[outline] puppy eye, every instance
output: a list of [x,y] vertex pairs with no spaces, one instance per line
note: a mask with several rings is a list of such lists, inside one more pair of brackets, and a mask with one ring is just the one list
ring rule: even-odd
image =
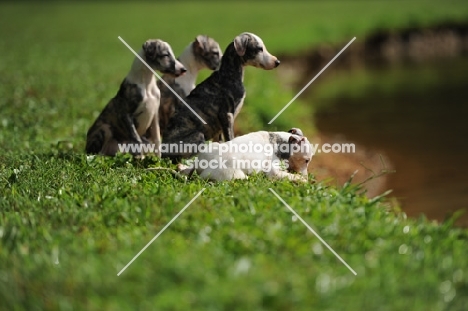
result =
[[160,58],[169,57],[169,54],[162,54],[164,55],[160,55]]
[[259,52],[263,52],[264,48],[263,50],[263,47],[257,47],[257,51]]

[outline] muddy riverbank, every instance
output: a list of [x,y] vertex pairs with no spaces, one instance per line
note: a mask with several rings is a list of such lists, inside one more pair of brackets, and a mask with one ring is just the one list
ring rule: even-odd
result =
[[[358,38],[324,73],[306,92],[304,101],[313,105],[316,112],[313,120],[319,132],[314,140],[324,142],[351,142],[356,144],[356,154],[319,154],[313,159],[311,171],[320,180],[333,178],[335,183],[343,184],[355,170],[360,169],[354,181],[361,182],[382,169],[382,158],[387,167],[397,172],[366,183],[369,196],[373,196],[393,188],[392,196],[409,216],[424,214],[431,219],[442,220],[456,210],[468,208],[468,146],[465,141],[468,131],[468,107],[467,103],[468,93],[468,24],[445,23],[441,25],[421,29],[417,27],[390,31],[379,31],[365,38]],[[293,87],[298,90],[321,70],[345,44],[334,46],[325,45],[294,55],[281,55],[284,74],[295,72]],[[468,226],[468,211],[458,223]]]

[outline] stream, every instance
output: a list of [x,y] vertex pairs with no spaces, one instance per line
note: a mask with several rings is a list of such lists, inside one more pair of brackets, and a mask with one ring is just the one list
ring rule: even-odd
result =
[[468,226],[468,57],[456,57],[428,62],[381,66],[381,68],[365,68],[337,71],[328,76],[326,82],[317,87],[331,89],[335,95],[330,96],[324,91],[312,96],[311,101],[318,103],[315,115],[315,123],[320,133],[330,137],[339,136],[366,148],[385,155],[396,172],[386,176],[386,189],[394,189],[390,196],[397,198],[399,205],[408,216],[417,217],[424,213],[427,218],[441,221],[450,214],[460,209],[466,210],[456,224]]

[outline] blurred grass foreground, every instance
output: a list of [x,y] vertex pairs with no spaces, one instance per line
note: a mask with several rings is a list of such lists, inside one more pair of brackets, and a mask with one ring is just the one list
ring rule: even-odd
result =
[[[86,130],[117,89],[134,58],[116,37],[120,36],[136,49],[148,38],[160,38],[170,43],[177,55],[197,34],[207,34],[217,40],[223,49],[239,33],[247,31],[259,34],[272,54],[295,54],[322,43],[335,44],[363,37],[377,29],[396,29],[411,26],[423,27],[445,21],[467,21],[468,5],[466,1],[429,1],[346,1],[168,2],[0,2],[0,189],[0,310],[454,310],[464,310],[468,304],[468,230],[452,226],[456,216],[440,224],[423,218],[411,219],[390,205],[384,195],[369,199],[360,186],[348,183],[336,188],[319,182],[299,185],[253,176],[250,180],[212,184],[198,179],[187,181],[175,179],[168,170],[148,171],[151,166],[173,167],[169,162],[154,158],[137,161],[122,155],[112,158],[89,158],[83,153]],[[262,129],[286,130],[295,125],[313,134],[313,107],[299,98],[271,127],[266,124],[294,95],[295,90],[281,82],[278,72],[247,68],[245,79],[247,98],[237,124],[239,133]],[[273,188],[357,273],[356,277],[292,215],[268,189]],[[121,276],[116,275],[203,187],[207,189]]]

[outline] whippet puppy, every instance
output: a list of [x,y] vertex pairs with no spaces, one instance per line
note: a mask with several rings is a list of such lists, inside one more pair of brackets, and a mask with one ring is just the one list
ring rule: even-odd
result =
[[[120,88],[115,97],[111,99],[87,133],[86,153],[90,154],[115,155],[119,150],[119,144],[137,144],[149,143],[154,144],[156,154],[160,156],[161,137],[159,127],[159,118],[158,113],[160,101],[160,92],[156,82],[156,78],[153,73],[139,58],[135,57],[130,71],[121,84]],[[182,75],[186,70],[182,64],[176,60],[169,44],[159,39],[150,39],[145,42],[138,54],[152,69],[176,76]],[[135,155],[143,155],[142,151],[131,151]]]
[[[162,78],[181,98],[185,98],[195,87],[199,71],[204,69],[217,70],[220,64],[222,53],[218,43],[213,39],[204,35],[198,35],[184,50],[178,59],[184,66],[188,70],[184,75],[177,77],[167,74],[163,75]],[[174,114],[175,110],[175,105],[181,104],[177,97],[162,81],[158,80],[157,83],[161,91],[161,102],[159,110],[159,117],[161,132],[162,136],[169,120]]]
[[264,172],[270,179],[277,179],[286,178],[292,181],[307,181],[308,174],[307,169],[313,154],[312,148],[306,137],[286,132],[272,132],[260,131],[237,137],[228,142],[222,143],[210,143],[204,151],[198,153],[196,158],[187,161],[188,167],[179,163],[179,169],[183,174],[190,175],[195,169],[201,178],[216,181],[222,181],[236,179],[246,179],[249,174]]
[[[169,122],[163,138],[164,142],[169,144],[180,143],[201,144],[210,139],[217,140],[222,134],[226,141],[232,140],[234,136],[234,119],[241,109],[245,95],[245,91],[243,83],[244,70],[247,65],[268,70],[274,69],[280,64],[279,60],[268,52],[262,40],[253,33],[242,33],[231,42],[224,52],[219,70],[214,72],[206,80],[201,83],[185,98],[186,103],[208,124],[203,124],[193,112],[183,105],[176,105],[175,113]],[[181,157],[188,157],[192,155],[179,150],[179,152],[163,153],[163,155],[177,159]]]

